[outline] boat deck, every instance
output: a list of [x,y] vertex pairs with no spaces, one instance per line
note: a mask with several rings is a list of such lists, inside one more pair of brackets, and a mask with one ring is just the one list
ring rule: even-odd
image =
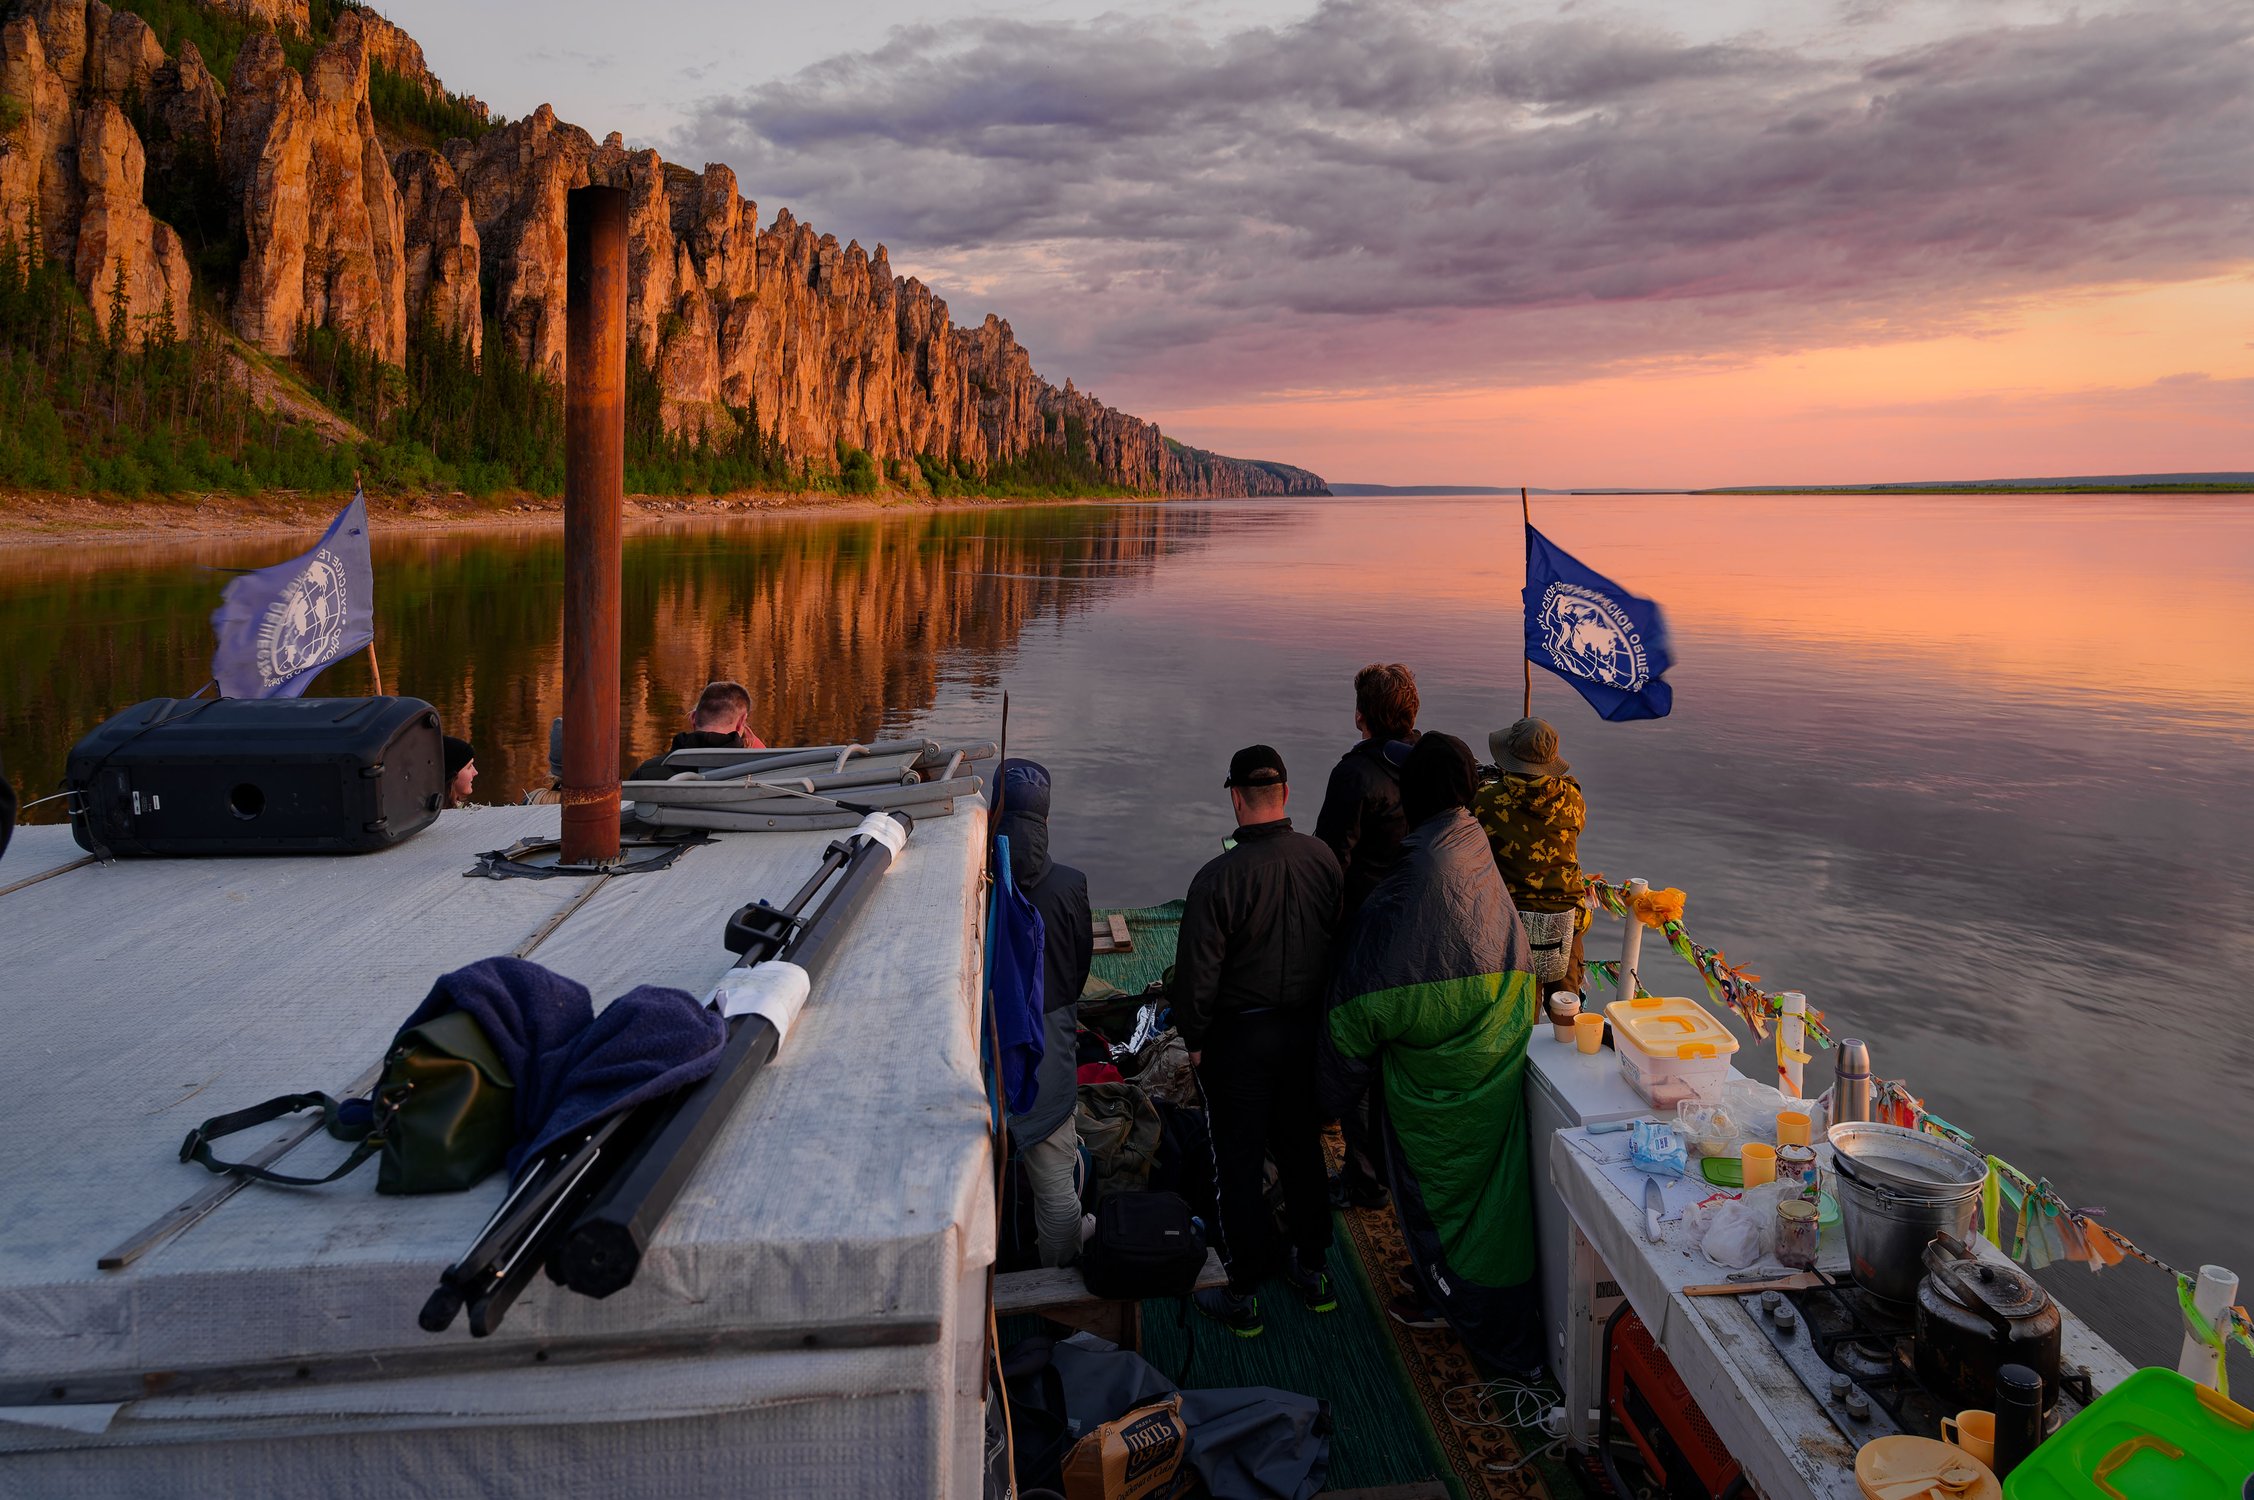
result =
[[[720,927],[743,901],[785,898],[816,865],[830,833],[725,834],[660,871],[587,880],[464,879],[476,854],[555,832],[555,807],[455,811],[398,848],[360,857],[124,861],[83,866],[64,826],[22,827],[0,868],[0,888],[60,868],[0,896],[1,1008],[11,1043],[0,1057],[0,1197],[11,1209],[0,1274],[0,1490],[38,1494],[280,1492],[312,1482],[330,1493],[396,1495],[398,1468],[339,1462],[372,1434],[416,1432],[383,1451],[509,1477],[496,1493],[545,1493],[594,1446],[627,1473],[651,1474],[651,1454],[701,1453],[675,1493],[937,1493],[977,1467],[984,1290],[994,1220],[976,1028],[981,805],[965,799],[952,816],[920,822],[776,1061],[763,1072],[663,1228],[634,1286],[600,1303],[536,1280],[494,1338],[424,1334],[415,1319],[439,1272],[475,1235],[504,1190],[498,1177],[465,1194],[378,1197],[371,1169],[321,1189],[249,1187],[124,1270],[98,1271],[96,1259],[217,1179],[176,1159],[182,1134],[204,1118],[294,1090],[345,1091],[443,971],[495,954],[522,953],[589,986],[598,1005],[640,983],[705,993],[732,962]],[[317,1133],[282,1163],[295,1173],[325,1172],[347,1148]],[[278,1126],[229,1138],[225,1155],[250,1155]],[[542,1447],[524,1431],[581,1428]],[[758,1448],[758,1484],[743,1483],[744,1455]]]
[[[1384,1312],[1408,1255],[1389,1211],[1336,1213],[1332,1267],[1342,1303],[1334,1314],[1315,1315],[1279,1288],[1261,1301],[1266,1330],[1257,1340],[1236,1339],[1203,1320],[1192,1331],[1181,1328],[1178,1302],[1152,1301],[1143,1306],[1145,1355],[1172,1376],[1190,1359],[1184,1385],[1206,1387],[1275,1386],[1328,1400],[1334,1421],[1328,1484],[1333,1490],[1377,1489],[1438,1481],[1475,1500],[1506,1496],[1577,1500],[1584,1491],[1564,1461],[1548,1453],[1508,1474],[1484,1466],[1515,1464],[1550,1441],[1544,1434],[1458,1421],[1448,1413],[1476,1411],[1471,1386],[1481,1379],[1465,1349],[1448,1330],[1410,1330],[1392,1322]],[[1177,904],[1121,911],[1133,938],[1132,952],[1097,955],[1094,974],[1126,991],[1138,992],[1173,963],[1181,907]]]

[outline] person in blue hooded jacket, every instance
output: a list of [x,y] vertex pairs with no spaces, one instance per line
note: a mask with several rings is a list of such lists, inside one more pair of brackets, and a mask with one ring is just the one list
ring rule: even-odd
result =
[[1044,1267],[1069,1263],[1079,1251],[1082,1210],[1075,1179],[1078,1159],[1076,1034],[1078,1001],[1089,974],[1093,950],[1092,923],[1086,876],[1078,869],[1054,863],[1049,856],[1049,820],[1053,788],[1049,772],[1037,762],[1011,758],[1000,767],[1000,813],[994,831],[1009,840],[1012,882],[1042,917],[1044,936],[1042,979],[1044,1048],[1036,1073],[1036,1094],[1028,1109],[1010,1114],[1010,1138],[1024,1162],[1033,1197],[1040,1258]]

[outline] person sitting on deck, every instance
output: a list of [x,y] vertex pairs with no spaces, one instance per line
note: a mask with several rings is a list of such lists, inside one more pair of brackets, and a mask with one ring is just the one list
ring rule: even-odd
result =
[[[1200,1083],[1217,1176],[1217,1222],[1229,1284],[1197,1293],[1197,1308],[1245,1338],[1263,1331],[1256,1289],[1278,1267],[1313,1311],[1330,1312],[1338,1303],[1325,1259],[1332,1236],[1318,1113],[1312,1088],[1317,1030],[1332,965],[1341,881],[1337,860],[1322,841],[1294,831],[1286,814],[1289,792],[1285,763],[1274,749],[1260,744],[1236,752],[1225,782],[1238,823],[1231,847],[1197,872],[1186,897],[1170,994],[1173,1016]],[[1275,1159],[1292,1240],[1288,1264],[1276,1240],[1263,1189],[1266,1159]]]
[[[674,735],[668,751],[696,748],[766,749],[764,741],[750,729],[751,700],[747,690],[738,682],[723,680],[707,684],[693,709],[690,728]],[[665,780],[676,772],[666,766],[664,754],[642,762],[626,780]]]
[[1527,934],[1544,994],[1564,990],[1580,994],[1584,977],[1583,935],[1592,920],[1577,855],[1577,840],[1587,821],[1583,791],[1559,753],[1559,738],[1553,727],[1541,719],[1524,718],[1488,738],[1499,775],[1476,794],[1473,811],[1485,831],[1497,866]]
[[468,805],[477,774],[473,747],[468,740],[449,735],[443,736],[444,768],[447,785],[446,807],[459,808]]
[[1012,758],[999,767],[1001,809],[994,832],[1008,839],[1013,884],[1040,914],[1044,930],[1043,975],[1044,1051],[1036,1073],[1036,1094],[1030,1109],[1009,1119],[1010,1142],[1023,1161],[1032,1197],[1041,1264],[1052,1267],[1069,1263],[1079,1253],[1082,1210],[1076,1175],[1080,1152],[1077,1128],[1077,1005],[1091,968],[1093,937],[1086,875],[1078,869],[1052,862],[1048,849],[1053,786],[1049,773],[1039,763]]
[[1333,1110],[1376,1082],[1372,1110],[1397,1217],[1411,1253],[1415,1293],[1393,1300],[1389,1315],[1411,1328],[1451,1326],[1475,1355],[1502,1374],[1537,1375],[1543,1363],[1529,1177],[1529,1130],[1523,1093],[1528,1041],[1536,1015],[1536,985],[1524,933],[1478,824],[1471,815],[1475,767],[1470,749],[1450,735],[1427,733],[1403,765],[1402,804],[1409,826],[1401,861],[1369,896],[1340,970],[1319,1051],[1322,1106]]
[[[1414,675],[1405,664],[1371,664],[1356,672],[1354,724],[1361,737],[1333,767],[1313,832],[1336,855],[1344,875],[1339,942],[1347,941],[1363,901],[1398,860],[1405,828],[1400,805],[1400,766],[1414,743],[1419,702]],[[1383,1208],[1387,1198],[1375,1160],[1366,1099],[1357,1098],[1340,1117],[1345,1147],[1342,1171],[1330,1180],[1330,1200],[1335,1208]]]

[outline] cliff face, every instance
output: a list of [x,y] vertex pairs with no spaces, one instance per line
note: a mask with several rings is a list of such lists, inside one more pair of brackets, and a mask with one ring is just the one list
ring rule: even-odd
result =
[[177,327],[184,327],[191,308],[189,263],[181,237],[145,207],[146,155],[141,139],[120,108],[120,100],[154,98],[161,112],[166,96],[155,87],[166,58],[146,25],[129,13],[113,13],[98,0],[39,0],[0,24],[0,93],[13,102],[14,124],[0,136],[0,232],[69,267],[106,337],[119,292],[132,329],[149,329],[169,311]]
[[[791,462],[827,469],[847,446],[868,452],[896,482],[916,483],[919,458],[973,479],[1000,471],[1067,475],[1140,494],[1324,493],[1319,477],[1283,466],[1228,459],[1169,443],[1154,425],[1040,377],[1007,322],[990,315],[977,328],[956,328],[944,301],[918,280],[894,276],[885,247],[839,242],[779,210],[765,229],[725,165],[693,172],[558,120],[551,108],[437,149],[384,138],[370,96],[378,68],[436,102],[450,99],[412,38],[371,12],[345,7],[300,73],[282,39],[303,50],[312,26],[306,0],[205,0],[251,26],[222,90],[191,43],[170,57],[141,18],[97,0],[16,0],[0,37],[0,91],[22,106],[0,146],[0,227],[68,262],[103,318],[117,266],[124,266],[127,306],[135,318],[190,308],[188,263],[179,236],[142,206],[151,161],[165,174],[209,167],[243,251],[225,314],[241,338],[277,356],[294,352],[309,329],[326,329],[400,364],[415,324],[426,320],[479,346],[488,317],[511,354],[558,382],[564,371],[565,193],[587,183],[619,187],[629,195],[629,339],[636,358],[655,375],[668,426],[728,432],[747,420]],[[454,99],[478,121],[484,106]]]

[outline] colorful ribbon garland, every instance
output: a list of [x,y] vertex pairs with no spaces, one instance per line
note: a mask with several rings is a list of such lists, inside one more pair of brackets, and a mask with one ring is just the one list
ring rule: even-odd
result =
[[[2097,1217],[2103,1209],[2071,1207],[2046,1179],[2034,1177],[1989,1154],[1989,1176],[1982,1193],[1982,1229],[1987,1240],[2036,1270],[2062,1259],[2086,1263],[2095,1272],[2133,1257],[2174,1277],[2187,1321],[2195,1335],[2219,1348],[2227,1338],[2254,1355],[2254,1319],[2242,1305],[2228,1308],[2224,1329],[2203,1334],[2191,1300],[2196,1279],[2145,1250]],[[1769,1040],[1768,1024],[1785,1014],[1776,996],[1757,987],[1759,977],[1727,963],[1721,953],[1692,941],[1680,920],[1685,897],[1678,891],[1645,892],[1640,903],[1628,889],[1594,874],[1585,880],[1590,903],[1624,921],[1639,920],[1663,934],[1670,948],[1699,974],[1711,1000],[1725,1005],[1742,1018],[1757,1040]],[[1882,1121],[1920,1129],[1970,1148],[1972,1133],[1934,1114],[1900,1080],[1880,1080],[1873,1114]],[[1803,1018],[1807,1036],[1823,1048],[1834,1044],[1822,1013],[1810,1009]],[[1608,987],[1621,988],[1618,961],[1588,960],[1584,968]],[[2001,1206],[2010,1203],[2018,1220],[2010,1246],[2001,1240]],[[2219,1394],[2227,1394],[2223,1374],[2218,1374]]]
[[[2098,1220],[2102,1208],[2075,1208],[2059,1195],[2047,1178],[2037,1178],[1993,1155],[1987,1155],[1989,1176],[1982,1193],[1982,1231],[1985,1238],[2016,1260],[2038,1270],[2060,1259],[2087,1263],[2094,1273],[2133,1257],[2170,1275],[2177,1283],[2179,1298],[2192,1322],[2198,1321],[2189,1311],[2195,1278],[2134,1243],[2124,1233]],[[1969,1147],[1972,1134],[1928,1111],[1900,1080],[1883,1080],[1877,1090],[1874,1113],[1882,1122],[1918,1128]],[[2217,1346],[2227,1337],[2254,1355],[2254,1321],[2242,1306],[2229,1307],[2225,1330],[2196,1335]],[[2017,1214],[2017,1227],[2008,1246],[2001,1237],[2000,1208],[2008,1200]]]
[[[1776,996],[1757,987],[1760,976],[1728,963],[1719,950],[1707,948],[1690,938],[1680,918],[1684,899],[1679,891],[1645,892],[1640,904],[1626,887],[1607,882],[1601,874],[1584,879],[1591,903],[1621,920],[1640,920],[1662,934],[1671,949],[1698,973],[1712,1001],[1727,1006],[1743,1020],[1758,1041],[1770,1040],[1769,1024],[1785,1014]],[[1810,1009],[1803,1016],[1806,1037],[1822,1048],[1834,1045],[1822,1012]],[[1619,988],[1618,962],[1586,962],[1586,969],[1612,988]]]

